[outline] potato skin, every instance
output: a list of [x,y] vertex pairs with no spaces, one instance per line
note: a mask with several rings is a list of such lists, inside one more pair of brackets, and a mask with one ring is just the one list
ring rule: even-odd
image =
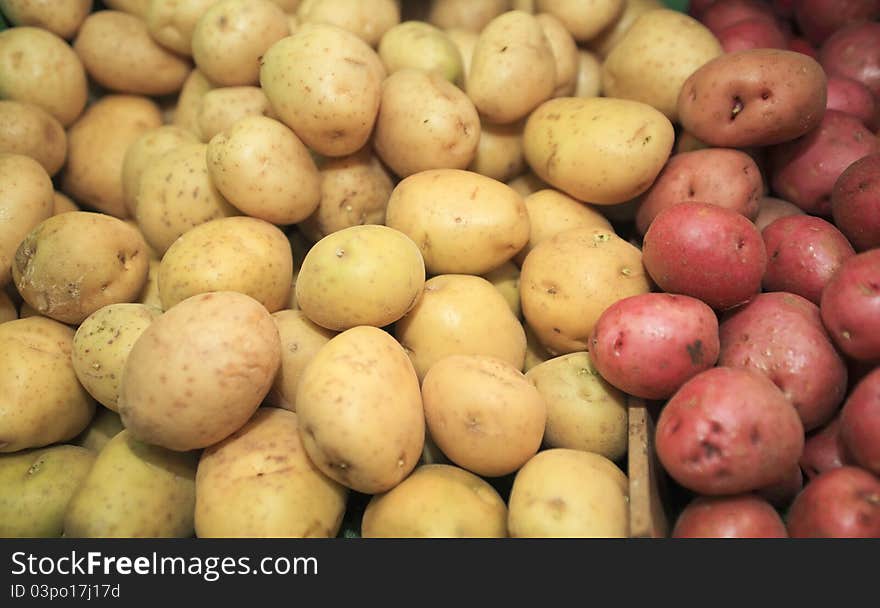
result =
[[535,0],[535,11],[539,13],[546,12],[561,20],[565,26],[578,42],[586,42],[591,40],[616,21],[624,13],[626,2],[622,0],[595,0],[585,3],[579,0]]
[[[464,54],[451,35],[430,24],[419,21],[406,21],[391,28],[381,38],[377,51],[388,73],[392,74],[397,71],[408,68],[412,68],[428,72],[436,72],[452,83],[462,82],[465,76],[464,65]],[[474,45],[477,34],[473,34]]]
[[35,26],[49,31],[64,39],[69,39],[73,38],[83,21],[92,9],[93,0],[69,0],[60,5],[54,2],[43,0],[0,0],[0,10],[11,23],[17,26]]
[[806,439],[803,452],[799,462],[799,466],[809,481],[827,471],[841,467],[849,461],[840,434],[841,422],[838,415],[822,427],[809,434]]
[[656,430],[656,448],[661,464],[674,479],[687,488],[704,495],[727,495],[755,490],[778,481],[796,464],[803,448],[804,438],[803,427],[796,411],[777,387],[763,375],[752,370],[717,367],[697,375],[682,386],[661,411]]
[[871,361],[880,358],[880,249],[872,249],[847,259],[827,283],[822,295],[820,308],[823,322],[838,348],[851,358],[864,361]]
[[13,153],[31,157],[39,162],[50,176],[55,175],[64,164],[67,154],[67,136],[61,124],[50,114],[35,104],[4,100],[0,100],[0,153]]
[[204,93],[198,115],[198,129],[202,141],[209,142],[212,138],[220,133],[229,129],[239,121],[247,117],[264,117],[275,118],[274,112],[266,95],[258,86],[230,86],[213,88]]
[[366,3],[361,0],[302,0],[295,13],[301,24],[316,23],[324,23],[340,27],[355,34],[370,46],[376,47],[386,32],[400,22],[401,3],[396,0],[376,0]]
[[827,109],[838,110],[856,117],[869,129],[877,128],[877,122],[880,118],[880,107],[875,96],[863,83],[844,77],[831,74],[828,78],[827,101]]
[[818,62],[801,53],[776,49],[752,49],[723,55],[707,63],[697,70],[685,81],[678,99],[678,113],[682,126],[698,138],[713,146],[737,148],[777,144],[800,137],[818,126],[824,113],[826,104],[826,76]]
[[856,251],[862,252],[874,248],[880,248],[880,197],[880,152],[862,158],[849,165],[835,182],[831,197],[831,206],[834,223],[839,230],[844,233]]
[[691,502],[678,517],[671,535],[674,538],[787,538],[788,534],[784,523],[774,508],[766,501],[751,494],[723,497],[700,497]]
[[873,22],[862,22],[843,27],[836,31],[821,47],[819,57],[822,66],[827,73],[847,77],[865,84],[875,96],[880,96],[880,46],[880,24]]
[[806,486],[790,507],[786,520],[789,533],[792,538],[880,538],[880,480],[869,472],[852,466],[845,466],[822,474]]
[[199,538],[278,538],[335,537],[339,530],[346,505],[347,489],[326,476],[309,460],[299,435],[299,422],[296,413],[274,408],[260,408],[245,425],[223,441],[207,448],[200,458],[196,476],[195,531]]
[[10,321],[18,319],[18,312],[15,304],[5,290],[0,290],[0,323],[4,323]]
[[604,311],[597,321],[590,338],[590,357],[603,378],[628,394],[647,399],[664,399],[670,397],[685,382],[697,374],[715,365],[719,354],[718,321],[711,308],[696,298],[670,294],[650,293],[625,298],[616,302]]
[[876,475],[880,474],[880,368],[877,368],[860,381],[848,398],[841,411],[840,428],[840,437],[847,451],[855,462]]
[[763,196],[759,202],[759,209],[758,214],[754,221],[757,228],[762,231],[774,221],[782,217],[787,217],[793,215],[804,215],[803,210],[789,202],[775,197]]
[[96,413],[89,424],[84,431],[77,436],[72,443],[97,453],[117,434],[124,428],[120,417],[117,412],[104,407],[97,409]]

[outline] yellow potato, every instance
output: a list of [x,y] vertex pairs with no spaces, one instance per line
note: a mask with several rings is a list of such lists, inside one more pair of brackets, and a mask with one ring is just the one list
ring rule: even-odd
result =
[[149,261],[148,276],[147,281],[137,301],[138,303],[162,310],[162,306],[158,286],[158,276],[161,263],[158,259],[152,259]]
[[496,268],[512,258],[528,241],[529,226],[527,212],[522,198],[512,189],[500,182],[472,172],[452,169],[423,171],[405,179],[396,186],[389,200],[386,212],[386,224],[406,234],[420,247],[429,274],[447,274],[454,273],[483,274]]
[[393,172],[401,177],[432,169],[465,169],[474,158],[480,138],[480,120],[476,109],[465,93],[438,74],[412,69],[403,69],[392,74],[383,82],[381,102],[373,138],[374,147],[378,155]]
[[260,408],[243,427],[221,442],[205,450],[199,462],[196,481],[195,530],[200,538],[280,538],[335,537],[339,530],[346,507],[347,489],[321,472],[309,459],[299,435],[299,421],[295,413],[273,408]]
[[74,331],[61,323],[42,317],[31,317],[0,324],[0,454],[67,441],[73,438],[87,426],[95,411],[95,403],[78,382],[71,361],[71,354]]
[[428,15],[428,21],[441,29],[454,28],[460,28],[479,33],[490,21],[510,8],[511,0],[431,0],[430,11]]
[[300,308],[311,321],[325,328],[340,331],[360,325],[384,327],[400,319],[415,306],[421,296],[425,281],[425,265],[418,248],[405,234],[386,226],[364,225],[344,229],[327,236],[312,247],[304,259],[296,284],[296,299]]
[[553,357],[544,347],[540,342],[534,332],[528,324],[523,324],[527,342],[527,347],[525,359],[525,363],[523,369],[526,373],[533,368],[540,364],[553,358]]
[[317,210],[297,226],[313,243],[334,232],[357,225],[374,224],[384,224],[386,207],[394,186],[388,171],[373,153],[370,145],[351,155],[323,160],[319,167],[321,190]]
[[535,13],[535,0],[512,0],[512,10],[521,10],[530,13]]
[[237,122],[247,117],[275,117],[268,99],[265,94],[258,86],[237,86],[235,87],[222,87],[211,89],[204,94],[198,117],[199,132],[203,141],[208,142],[216,135],[230,128]]
[[295,13],[298,7],[302,0],[272,0],[272,2],[276,4],[280,7],[287,13]]
[[375,496],[370,501],[363,516],[362,533],[363,538],[502,538],[507,536],[507,508],[502,498],[490,484],[475,475],[457,467],[439,464],[419,466],[410,476],[389,492]]
[[188,143],[195,143],[199,141],[197,136],[191,132],[181,127],[173,125],[162,125],[144,132],[128,146],[123,157],[122,178],[123,201],[129,216],[134,217],[141,178],[147,167],[163,154]]
[[197,21],[217,0],[150,0],[146,17],[146,23],[151,36],[161,45],[179,55],[192,56],[192,37]]
[[85,107],[88,95],[86,73],[82,63],[76,53],[64,40],[48,31],[37,27],[23,26],[0,31],[0,98],[37,105],[50,114],[65,127],[73,123]]
[[146,283],[149,262],[142,237],[136,230],[121,220],[107,215],[88,212],[72,212],[49,217],[29,233],[19,246],[13,264],[13,277],[17,288],[22,297],[41,314],[65,323],[77,324],[105,305],[135,301]]
[[124,95],[108,95],[91,105],[69,131],[68,161],[62,176],[62,190],[80,202],[110,215],[123,218],[128,216],[123,188],[123,169],[127,149],[145,133],[162,125],[162,118],[158,106],[151,100],[143,97]]
[[424,377],[430,367],[446,356],[461,354],[485,355],[503,359],[518,369],[522,369],[526,348],[526,340],[522,326],[512,312],[505,299],[492,284],[483,278],[469,275],[439,275],[428,280],[421,298],[413,310],[395,325],[394,334],[411,358],[420,379]]
[[579,64],[579,56],[576,42],[560,20],[548,13],[540,13],[536,18],[551,48],[555,61],[556,87],[553,93],[553,97],[570,96],[575,93]]
[[492,20],[482,31],[474,49],[466,84],[467,93],[480,113],[488,122],[507,124],[522,119],[553,95],[556,85],[556,62],[551,45],[535,17],[522,11],[510,11]]
[[385,33],[378,47],[378,53],[388,74],[392,74],[403,69],[416,69],[428,72],[436,72],[449,81],[455,83],[463,82],[464,72],[463,58],[456,43],[443,31],[427,23],[419,21],[407,21],[395,26]]
[[213,82],[222,86],[235,86],[256,85],[259,80],[261,59],[272,45],[290,34],[287,18],[282,9],[268,0],[221,0],[204,12],[195,25],[191,39],[192,55],[198,69]]
[[260,82],[276,113],[310,149],[324,156],[344,156],[354,153],[367,143],[377,117],[381,95],[381,84],[385,77],[385,69],[375,51],[355,35],[334,26],[318,24],[305,24],[294,34],[273,44],[263,56],[260,74]]
[[152,163],[142,174],[136,205],[136,220],[148,242],[161,256],[183,234],[194,227],[211,220],[239,215],[238,211],[228,203],[213,184],[208,171],[206,159],[207,144],[193,143],[183,145],[154,159]]
[[320,350],[302,374],[297,392],[296,403],[300,435],[309,457],[322,472],[344,485],[359,492],[373,494],[388,491],[402,481],[416,466],[424,445],[425,423],[418,378],[405,351],[390,335],[378,328],[362,325],[339,334]]
[[53,191],[50,177],[39,163],[31,158],[24,155],[0,153],[0,288],[8,284],[12,276],[11,269],[15,252],[19,245],[33,228],[53,214]]
[[280,336],[281,344],[281,364],[266,402],[275,407],[296,411],[296,393],[303,371],[317,353],[337,333],[319,326],[309,320],[301,310],[282,310],[272,315]]
[[134,345],[124,367],[119,402],[119,411],[126,429],[142,441],[180,451],[203,448],[222,440],[241,427],[254,413],[271,386],[280,363],[280,341],[278,332],[267,310],[253,298],[236,292],[213,292],[188,298],[167,311],[147,328]]
[[589,336],[597,320],[608,306],[621,299],[650,291],[650,283],[641,259],[641,251],[606,228],[582,227],[562,232],[541,243],[530,252],[523,263],[520,281],[522,307],[525,318],[549,352],[555,355],[587,350]]
[[190,73],[183,85],[177,100],[177,104],[172,119],[173,124],[196,134],[199,140],[203,140],[199,125],[199,116],[204,95],[216,86],[198,69],[194,69]]
[[160,310],[136,303],[110,304],[97,310],[84,320],[77,329],[73,340],[72,362],[77,378],[85,389],[100,403],[111,410],[116,411],[122,372],[127,358],[136,340],[151,323],[162,314]]
[[[207,167],[213,183],[228,201],[245,214],[279,225],[298,223],[308,217],[317,209],[321,195],[321,177],[309,151],[292,131],[281,122],[264,116],[249,116],[238,121],[212,138],[207,147]],[[220,90],[209,92],[206,99]]]
[[595,54],[589,51],[579,50],[578,54],[579,56],[578,71],[574,96],[583,98],[600,96],[602,92],[602,64]]
[[93,0],[67,0],[61,3],[50,0],[0,0],[0,10],[10,23],[16,26],[35,26],[49,31],[64,39],[70,39],[75,35],[81,24],[92,9]]
[[521,318],[521,309],[519,289],[519,278],[520,272],[518,266],[512,262],[505,262],[507,263],[482,276],[487,280],[498,290],[505,299],[512,312],[517,318]]
[[521,174],[526,168],[522,139],[524,121],[507,125],[499,125],[483,122],[481,126],[478,146],[473,160],[467,169],[499,181],[505,182]]
[[612,205],[628,201],[648,189],[668,159],[674,140],[674,129],[669,119],[653,107],[637,101],[609,98],[557,98],[544,103],[529,116],[524,132],[524,146],[526,159],[532,169],[540,178],[577,199],[595,204]]
[[606,96],[640,101],[657,109],[673,121],[678,121],[677,101],[682,87],[689,76],[704,64],[724,53],[723,48],[712,32],[696,20],[680,12],[671,10],[656,10],[646,12],[635,21],[604,60],[602,72],[602,89]]
[[124,429],[119,413],[101,406],[88,426],[73,442],[74,444],[88,449],[97,453],[117,434]]
[[301,24],[317,23],[337,26],[356,35],[372,47],[378,45],[384,34],[400,22],[400,8],[398,0],[302,0],[299,4],[296,14]]
[[627,0],[535,0],[535,10],[539,13],[548,13],[559,19],[578,42],[585,42],[591,40],[616,21],[622,14]]
[[605,58],[620,41],[638,17],[647,12],[653,10],[666,8],[665,4],[659,0],[625,0],[623,12],[619,18],[612,25],[590,40],[588,44],[589,48],[600,57]]
[[424,378],[422,390],[426,422],[432,438],[447,457],[456,464],[481,476],[496,477],[513,473],[528,461],[540,448],[547,416],[547,407],[543,397],[518,368],[501,359],[478,355],[453,355],[440,360],[430,368]]
[[545,399],[547,406],[547,415],[544,444],[552,448],[567,448],[596,453],[615,461],[626,455],[628,438],[626,395],[603,379],[593,365],[587,352],[580,352],[561,356],[535,366],[526,373],[526,378],[530,380]]
[[163,256],[159,270],[158,285],[163,310],[167,310],[184,300],[197,294],[215,291],[236,291],[247,295],[258,301],[270,312],[281,310],[286,305],[289,294],[293,268],[292,254],[287,238],[279,228],[262,220],[249,217],[228,217],[209,221],[190,230],[177,239]]
[[80,208],[74,201],[64,194],[58,191],[54,191],[53,196],[53,208],[52,215],[57,215],[74,211],[80,211]]
[[39,162],[50,176],[56,174],[65,163],[67,152],[67,137],[63,127],[53,116],[35,104],[0,100],[0,153],[10,153],[28,156]]
[[531,171],[525,173],[507,182],[507,185],[513,189],[524,198],[540,190],[550,188],[550,186]]
[[110,440],[99,453],[86,479],[70,501],[64,520],[64,536],[71,538],[143,538],[190,537],[194,532],[195,488],[195,476],[198,456],[194,453],[179,453],[139,441],[127,430],[123,430]]
[[61,537],[63,530],[63,523],[65,511],[71,498],[87,475],[95,459],[94,453],[87,449],[71,445],[59,445],[48,448],[24,451],[13,454],[0,455],[0,512],[0,538]]
[[143,19],[147,16],[151,0],[104,0],[104,4],[111,9],[125,12]]
[[[288,26],[291,34],[295,33],[299,28],[301,24],[299,18],[294,14],[288,14],[287,16]],[[277,5],[277,0],[272,0],[275,1]]]
[[0,324],[18,319],[18,313],[15,304],[10,297],[5,291],[0,291]]

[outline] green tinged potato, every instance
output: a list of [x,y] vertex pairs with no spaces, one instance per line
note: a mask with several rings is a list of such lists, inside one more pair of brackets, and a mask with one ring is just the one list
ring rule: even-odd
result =
[[437,73],[450,82],[456,83],[462,80],[464,75],[463,60],[459,49],[450,37],[440,29],[428,23],[417,21],[408,21],[395,26],[384,34],[378,48],[378,53],[389,75],[403,69],[410,68]]
[[25,537],[58,537],[62,535],[65,511],[71,498],[87,475],[95,458],[94,453],[87,449],[71,445],[59,445],[44,449],[24,451],[0,456],[0,538]]
[[64,519],[64,536],[77,538],[147,538],[190,537],[194,532],[195,480],[198,454],[175,452],[138,441],[125,429],[108,442],[98,455],[93,467],[78,491],[71,500]]
[[99,409],[89,425],[73,442],[76,445],[84,447],[97,453],[101,451],[108,441],[124,429],[119,413],[103,407]]

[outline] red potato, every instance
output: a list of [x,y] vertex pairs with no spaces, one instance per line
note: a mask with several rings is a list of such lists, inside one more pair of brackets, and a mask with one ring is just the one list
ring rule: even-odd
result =
[[791,538],[880,538],[880,479],[865,470],[850,466],[844,466],[822,474],[808,484],[794,501],[787,515],[787,527]]
[[823,473],[844,466],[847,461],[843,445],[840,439],[840,418],[836,417],[824,426],[810,434],[806,439],[799,465],[809,481]]
[[753,491],[778,481],[796,465],[803,448],[804,432],[797,413],[779,389],[763,375],[752,370],[717,367],[700,373],[682,386],[661,411],[656,430],[656,449],[659,460],[670,476],[683,486],[699,494],[712,495],[727,495]]
[[715,33],[726,53],[762,48],[787,49],[787,38],[776,22],[762,17],[746,19],[727,26]]
[[794,37],[789,39],[787,47],[790,51],[798,52],[806,55],[817,61],[819,60],[819,51],[804,39],[799,37]]
[[719,354],[718,323],[715,314],[706,304],[692,297],[657,293],[648,293],[619,300],[603,312],[593,330],[590,341],[590,356],[596,368],[605,380],[628,394],[647,399],[667,399],[685,382],[698,373],[714,366]]
[[832,192],[832,216],[837,227],[849,240],[857,252],[880,247],[880,154],[872,154],[852,163],[840,176],[835,183]]
[[827,73],[848,77],[861,82],[867,86],[875,96],[880,97],[880,23],[868,22],[851,25],[841,28],[825,41],[820,50],[820,62]]
[[693,17],[699,20],[708,8],[717,2],[717,0],[690,0],[688,8],[688,13]]
[[799,0],[772,0],[771,4],[774,12],[777,16],[787,20],[794,16],[794,7]]
[[796,215],[804,215],[803,210],[791,203],[778,198],[765,196],[759,200],[759,210],[758,215],[754,220],[757,228],[762,231],[777,219]]
[[880,366],[861,381],[850,395],[843,407],[840,420],[840,437],[848,455],[859,465],[875,474],[880,475]]
[[771,7],[765,2],[754,0],[724,0],[713,4],[703,11],[700,20],[707,28],[717,35],[722,30],[739,22],[750,19],[762,19],[775,22],[775,15]]
[[719,330],[721,348],[718,365],[750,369],[761,373],[770,379],[782,392],[798,413],[806,430],[817,428],[831,419],[844,399],[847,383],[847,369],[845,363],[832,344],[822,325],[817,306],[800,296],[788,293],[777,292],[760,294],[747,305],[736,310],[721,322]]
[[671,534],[672,538],[787,538],[788,534],[784,523],[774,508],[765,500],[751,494],[735,496],[715,497],[699,497],[686,506],[678,518]]
[[762,284],[765,291],[789,292],[802,296],[819,306],[824,287],[844,261],[856,253],[845,236],[832,224],[820,218],[807,215],[794,215],[778,219],[761,232],[769,258]]
[[828,77],[827,101],[826,108],[830,110],[837,110],[858,118],[868,129],[873,129],[877,126],[878,106],[874,95],[863,83],[842,76],[832,75]]
[[800,0],[794,4],[794,16],[797,24],[803,36],[813,44],[819,46],[836,31],[849,24],[873,20],[880,16],[880,0]]
[[759,199],[762,193],[763,181],[759,168],[753,159],[745,152],[731,149],[708,148],[677,154],[669,159],[649,190],[641,198],[636,217],[636,227],[643,236],[657,214],[664,209],[682,202],[705,202],[730,209],[752,220],[757,216]]
[[773,147],[770,152],[771,185],[777,195],[797,205],[811,215],[831,216],[831,193],[836,180],[850,164],[869,154],[880,152],[880,140],[864,126],[859,119],[835,110],[827,110],[818,128],[798,139]]
[[838,270],[826,286],[821,299],[821,317],[836,345],[849,357],[860,360],[871,361],[880,359],[880,249],[873,249],[849,258]]
[[724,310],[748,301],[760,290],[761,279],[766,269],[767,256],[762,238],[754,224],[734,211],[705,203],[687,202],[674,205],[660,212],[647,230],[643,243],[643,264],[653,280],[664,291],[696,297],[717,310]]
[[795,465],[781,480],[755,491],[757,495],[776,507],[781,508],[786,508],[803,488],[804,481],[803,474],[799,465]]

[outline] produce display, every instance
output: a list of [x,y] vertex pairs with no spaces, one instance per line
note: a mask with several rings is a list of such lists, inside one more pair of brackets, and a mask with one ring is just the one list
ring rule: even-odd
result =
[[[73,0],[61,3],[0,0],[0,537],[558,537],[639,537],[632,515],[649,488],[666,523],[650,535],[677,537],[880,537],[880,0],[592,0]],[[645,446],[631,443],[634,410],[649,412]],[[657,464],[654,478],[632,465],[637,447]]]

